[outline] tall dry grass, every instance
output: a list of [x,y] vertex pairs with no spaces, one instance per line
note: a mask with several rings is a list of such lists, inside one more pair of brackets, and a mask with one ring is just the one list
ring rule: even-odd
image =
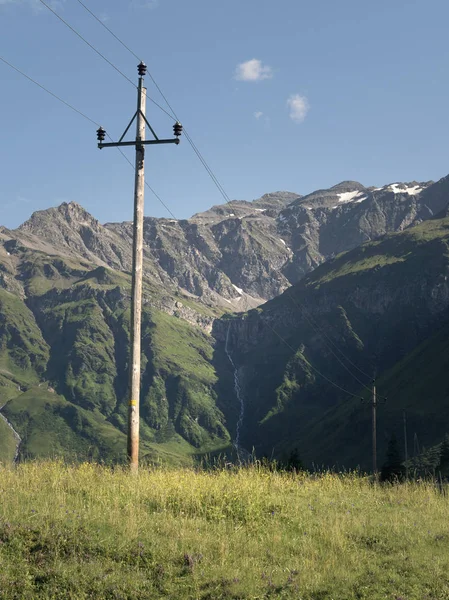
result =
[[135,477],[122,470],[87,464],[68,466],[57,462],[24,463],[14,468],[0,468],[0,599],[63,598],[81,600],[85,598],[125,599],[248,599],[277,598],[333,600],[367,599],[440,600],[449,598],[449,547],[448,498],[428,483],[413,483],[382,487],[356,475],[310,475],[271,472],[256,465],[248,468],[206,471],[158,469],[142,471]]

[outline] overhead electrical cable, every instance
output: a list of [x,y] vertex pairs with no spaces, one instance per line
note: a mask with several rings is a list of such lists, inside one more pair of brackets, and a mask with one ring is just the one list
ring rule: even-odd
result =
[[[222,196],[227,203],[231,203],[232,201],[206,161],[188,132],[184,125],[183,132],[188,142]],[[80,0],[78,0],[79,4],[103,27],[135,58],[140,61],[142,59],[126,44],[98,17]],[[147,66],[147,73],[153,83],[168,107],[172,114],[170,116],[176,121],[181,122],[181,121],[153,76]],[[43,0],[39,0],[44,3]]]
[[[340,358],[326,341],[326,338],[330,340],[330,338],[317,326],[315,326],[300,303],[295,300],[288,289],[287,295],[292,301],[295,306],[299,309],[314,331],[319,334],[324,338],[324,342],[329,350],[346,371],[363,387],[371,391],[371,388],[369,387],[358,378]],[[333,343],[333,344],[344,357],[347,358],[345,354]],[[374,378],[370,377],[370,381]]]
[[[310,362],[307,358],[303,356],[304,359],[308,366],[319,375],[333,386],[342,391],[350,396],[355,397],[361,399],[360,395],[350,392],[337,384],[325,375],[310,363]],[[267,322],[264,322],[281,341],[295,354],[298,352]]]
[[[2,57],[0,55],[0,60],[8,66],[24,77],[54,98],[94,125],[99,126],[98,122],[92,119],[84,113],[51,91],[34,79],[25,73]],[[170,209],[150,185],[146,181],[145,184],[173,218],[176,218]],[[116,148],[120,153],[131,166],[134,170],[134,167],[132,163],[120,148]],[[111,141],[112,141],[111,135],[106,134]]]
[[[337,360],[350,375],[356,381],[363,387],[372,393],[372,388],[363,383],[343,362],[326,342],[326,338],[344,358],[354,367],[358,370],[372,382],[375,380],[375,376],[370,376],[362,370],[352,361],[349,358],[315,321],[315,326],[313,322],[315,320],[309,312],[308,316],[305,306],[294,298],[289,288],[286,292],[286,295],[291,299],[294,304],[302,313],[314,331],[324,337],[324,342],[329,350]],[[386,402],[387,397],[383,396],[378,398]]]
[[[150,190],[153,194],[172,217],[173,219],[178,220],[170,209],[164,202],[160,197],[148,183],[145,179],[145,184]],[[120,148],[117,147],[117,149],[134,170],[134,166],[133,164]],[[106,135],[108,135],[108,138],[112,141],[111,137],[106,133]]]
[[[295,301],[298,302],[307,318],[307,312],[310,320],[314,322],[317,330],[326,338],[329,342],[346,360],[350,364],[364,376],[368,379],[372,380],[374,376],[371,376],[357,366],[338,346],[327,334],[319,325],[316,320],[313,316],[306,308],[303,304],[298,301]],[[291,299],[295,302],[293,297],[291,294]]]
[[[96,48],[89,42],[73,27],[64,19],[52,8],[43,0],[38,0],[51,12],[65,25],[86,44],[99,56],[115,70],[124,78],[135,88],[138,88],[133,81],[128,77],[113,63],[108,59]],[[173,116],[149,96],[146,94],[147,98],[154,104],[171,119],[174,120]]]
[[41,84],[13,65],[4,58],[0,56],[0,60],[17,72],[33,83],[47,93],[74,111],[93,124],[99,127],[99,124],[69,103],[58,96],[46,88]]
[[133,52],[132,49],[127,46],[106,24],[98,17],[80,0],[78,0],[79,4],[101,25],[130,53],[139,61],[143,59]]

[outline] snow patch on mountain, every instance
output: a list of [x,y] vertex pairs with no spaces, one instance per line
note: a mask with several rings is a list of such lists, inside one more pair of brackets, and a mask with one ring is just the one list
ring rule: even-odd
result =
[[395,183],[388,186],[395,194],[403,193],[410,195],[416,195],[420,193],[423,189],[420,185],[416,185],[412,187],[401,187],[399,186],[404,186],[404,184],[399,184]]
[[357,197],[364,194],[365,193],[358,190],[355,191],[349,192],[345,192],[338,194],[339,200],[337,201],[341,204],[342,203],[346,203],[354,201]]

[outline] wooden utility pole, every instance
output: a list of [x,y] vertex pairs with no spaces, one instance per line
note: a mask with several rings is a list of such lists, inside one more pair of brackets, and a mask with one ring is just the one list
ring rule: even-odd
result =
[[372,450],[373,472],[376,479],[377,477],[377,414],[376,412],[377,406],[376,389],[375,380],[373,380],[372,391]]
[[127,448],[131,471],[138,470],[139,446],[139,424],[141,357],[141,316],[142,294],[143,256],[143,227],[144,205],[144,159],[145,149],[141,142],[145,140],[145,124],[146,90],[143,86],[143,77],[139,76],[136,125],[134,210],[133,231],[132,272],[130,346],[130,393],[128,411],[128,427]]
[[[169,139],[159,139],[148,122],[145,115],[146,103],[146,90],[143,84],[143,78],[146,72],[146,66],[142,61],[138,66],[139,81],[138,83],[137,110],[118,142],[104,143],[106,132],[101,126],[97,131],[98,145],[100,149],[104,147],[135,146],[136,153],[135,164],[134,216],[133,225],[132,278],[131,317],[130,332],[130,357],[128,419],[127,453],[131,472],[137,473],[139,456],[139,416],[140,394],[141,364],[141,320],[143,265],[143,228],[144,206],[144,161],[145,145],[150,144],[172,143],[179,144],[182,127],[178,121],[173,127],[175,138]],[[136,140],[129,142],[122,142],[132,123],[136,118]],[[146,125],[154,136],[154,140],[145,140]]]
[[408,481],[408,452],[407,431],[406,412],[404,409],[403,414],[403,420],[404,440],[405,461],[406,469],[406,478]]
[[[374,478],[376,479],[378,478],[377,457],[377,408],[379,404],[384,404],[388,398],[384,397],[378,398],[377,393],[376,385],[376,381],[374,378],[372,382],[371,395],[371,400],[368,401],[371,405],[372,411],[372,467]],[[362,397],[362,403],[367,401],[363,399]]]

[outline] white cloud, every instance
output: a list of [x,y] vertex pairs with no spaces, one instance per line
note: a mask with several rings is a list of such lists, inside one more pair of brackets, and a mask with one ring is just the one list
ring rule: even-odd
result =
[[238,64],[235,70],[235,79],[242,81],[260,81],[266,79],[272,78],[272,68],[269,66],[261,64],[263,63],[258,59],[255,58],[239,64]]
[[302,123],[304,120],[309,110],[310,106],[306,97],[298,94],[292,94],[287,101],[287,105],[290,111],[289,114],[290,118],[296,123]]
[[257,120],[261,118],[263,116],[263,112],[261,111],[255,111],[253,114],[254,116]]

